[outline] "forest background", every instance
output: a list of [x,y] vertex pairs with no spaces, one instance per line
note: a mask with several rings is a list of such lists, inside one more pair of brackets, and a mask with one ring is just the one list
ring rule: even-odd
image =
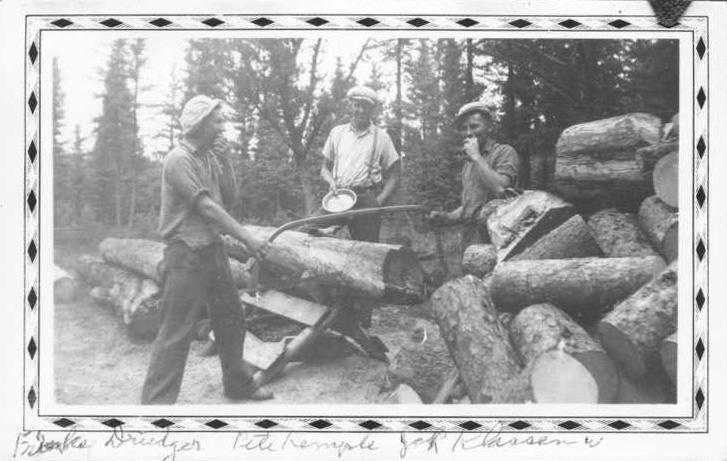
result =
[[318,176],[321,149],[332,126],[349,121],[345,93],[355,84],[365,84],[377,90],[384,101],[375,122],[387,130],[403,160],[403,184],[396,197],[396,203],[420,203],[437,209],[452,209],[459,203],[462,159],[456,154],[462,142],[452,123],[457,109],[467,101],[481,100],[490,105],[498,121],[496,139],[514,146],[522,160],[520,188],[548,189],[554,166],[554,147],[559,134],[570,125],[631,112],[648,112],[668,121],[678,110],[678,41],[668,40],[535,40],[417,39],[363,40],[344,54],[331,40],[294,38],[286,39],[191,39],[180,42],[183,47],[162,85],[149,76],[150,63],[159,58],[159,47],[150,47],[152,39],[119,39],[108,42],[107,59],[95,74],[83,77],[98,82],[102,91],[91,94],[94,85],[88,85],[89,98],[95,98],[99,110],[88,127],[66,115],[66,75],[74,71],[61,54],[53,61],[53,142],[54,224],[57,240],[85,240],[90,236],[123,235],[156,238],[162,157],[180,138],[179,114],[186,99],[200,93],[226,100],[229,125],[226,133],[232,144],[241,197],[232,213],[240,220],[275,226],[315,211],[325,190]]

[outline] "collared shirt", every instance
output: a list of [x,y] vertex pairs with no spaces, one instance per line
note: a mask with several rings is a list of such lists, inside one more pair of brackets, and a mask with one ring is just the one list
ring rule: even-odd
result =
[[[463,219],[470,219],[480,206],[495,198],[487,187],[486,180],[479,168],[471,161],[466,161],[463,167],[462,174],[462,195]],[[481,149],[481,154],[489,166],[496,172],[507,177],[509,181],[508,187],[514,187],[517,183],[520,160],[518,154],[512,146],[497,143],[490,139]]]
[[350,123],[334,127],[331,131],[322,151],[323,157],[329,161],[333,162],[332,174],[338,187],[366,187],[382,182],[382,173],[392,166],[399,158],[391,140],[386,131],[372,124],[362,132],[357,132]]
[[213,153],[197,151],[186,142],[182,141],[164,157],[162,172],[160,217],[158,230],[165,241],[169,242],[178,240],[182,241],[192,248],[199,248],[219,241],[219,230],[196,210],[196,203],[204,193],[222,206],[233,204],[237,192],[232,169],[229,164],[223,169],[217,157]]

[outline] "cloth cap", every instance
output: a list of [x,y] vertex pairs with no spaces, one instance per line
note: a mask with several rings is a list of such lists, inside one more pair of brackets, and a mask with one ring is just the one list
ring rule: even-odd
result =
[[378,102],[378,97],[375,91],[369,87],[363,86],[355,86],[349,90],[347,94],[347,98],[352,99],[360,99],[365,100],[369,102],[373,105],[376,105]]
[[462,122],[462,119],[466,116],[471,114],[475,112],[483,112],[488,118],[490,115],[490,110],[484,102],[474,101],[463,105],[458,111],[455,118],[455,122],[458,124]]
[[220,106],[221,101],[203,95],[199,95],[190,99],[183,108],[180,121],[183,133],[186,134],[193,130],[197,125],[215,109]]

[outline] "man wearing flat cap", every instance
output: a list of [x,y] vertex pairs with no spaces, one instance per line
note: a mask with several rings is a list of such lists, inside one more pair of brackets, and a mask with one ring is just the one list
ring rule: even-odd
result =
[[517,185],[520,161],[517,153],[511,145],[497,143],[492,137],[493,121],[489,108],[483,102],[470,102],[461,107],[456,116],[456,124],[464,138],[463,149],[465,160],[462,171],[462,188],[461,205],[456,209],[449,212],[437,211],[430,213],[429,218],[435,221],[447,223],[464,223],[461,246],[462,252],[471,244],[489,242],[489,237],[481,223],[477,223],[478,215],[488,201],[498,198],[502,198]]
[[[321,176],[332,191],[342,188],[352,189],[357,195],[356,208],[366,208],[386,205],[399,185],[400,167],[399,157],[388,134],[372,122],[373,113],[378,103],[378,98],[375,91],[365,86],[356,86],[349,90],[347,97],[350,105],[352,118],[349,123],[336,126],[331,131],[324,146]],[[353,240],[378,242],[381,220],[376,214],[364,217],[354,218],[348,223],[349,232]]]
[[191,98],[185,105],[180,118],[184,137],[166,156],[163,161],[159,231],[166,244],[163,260],[159,268],[162,290],[160,305],[161,319],[141,397],[142,404],[171,404],[177,402],[190,345],[197,322],[207,306],[222,368],[223,393],[231,399],[264,399],[273,397],[269,391],[254,386],[252,369],[242,360],[245,325],[240,302],[220,234],[224,232],[242,242],[250,252],[262,257],[268,248],[264,243],[256,241],[225,209],[233,204],[237,196],[237,187],[226,144],[220,141],[224,122],[220,101],[202,95]]

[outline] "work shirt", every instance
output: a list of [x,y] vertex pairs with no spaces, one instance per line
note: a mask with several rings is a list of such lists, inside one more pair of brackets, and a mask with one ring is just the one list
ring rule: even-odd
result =
[[203,152],[197,151],[186,142],[182,141],[169,152],[164,159],[162,172],[160,217],[158,231],[166,242],[182,241],[192,248],[200,248],[219,241],[220,230],[197,211],[196,204],[200,197],[205,194],[222,206],[232,206],[237,195],[237,187],[232,168],[228,160],[207,151]]
[[349,123],[333,127],[324,146],[322,154],[325,159],[333,163],[332,174],[337,186],[350,188],[359,187],[367,187],[382,182],[382,174],[396,162],[399,158],[391,140],[386,131],[372,124],[362,132],[357,132],[352,125]]
[[[488,190],[486,180],[479,167],[473,161],[466,161],[463,167],[462,174],[462,197],[461,202],[463,209],[462,219],[471,219],[476,211],[483,205],[496,197]],[[512,146],[498,143],[490,140],[481,147],[480,152],[486,162],[496,173],[506,176],[509,180],[509,187],[516,187],[520,162],[518,154]]]

